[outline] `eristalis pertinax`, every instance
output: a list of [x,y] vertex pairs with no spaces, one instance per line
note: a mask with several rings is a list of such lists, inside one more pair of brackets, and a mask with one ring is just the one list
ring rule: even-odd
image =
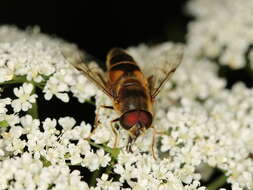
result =
[[[115,110],[119,114],[118,118],[112,120],[110,123],[119,122],[121,126],[129,132],[129,138],[126,150],[132,152],[131,145],[146,129],[153,127],[152,123],[154,115],[153,111],[153,107],[156,97],[159,93],[164,85],[176,70],[182,59],[183,55],[183,46],[180,45],[177,50],[173,60],[165,60],[168,62],[165,67],[161,69],[161,74],[155,74],[149,73],[149,76],[145,76],[133,57],[125,50],[118,48],[113,48],[108,52],[106,61],[107,71],[106,73],[97,72],[89,67],[89,64],[85,63],[85,61],[81,61],[78,63],[72,63],[73,66],[80,71],[109,97],[110,97],[113,103],[113,106],[103,105],[102,107]],[[155,142],[152,142],[152,152],[154,156],[153,146]],[[145,63],[144,68],[145,70]]]

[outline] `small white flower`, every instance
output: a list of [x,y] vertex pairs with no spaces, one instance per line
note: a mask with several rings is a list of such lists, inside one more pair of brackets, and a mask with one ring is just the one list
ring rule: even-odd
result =
[[107,142],[111,140],[113,141],[111,142],[114,142],[116,137],[114,136],[112,130],[111,132],[111,127],[107,126],[109,127],[102,126],[98,126],[95,128],[95,132],[92,134],[91,139],[92,139],[96,142],[94,143],[101,144]]
[[75,170],[70,174],[69,179],[70,177],[69,188],[67,189],[76,190],[80,189],[85,190],[89,190],[88,184],[85,182],[81,180],[80,172],[76,170]]
[[76,123],[75,119],[70,117],[63,117],[65,118],[61,118],[58,120],[59,124],[63,127],[63,130],[67,131],[73,128]]
[[24,129],[24,133],[26,134],[30,133],[34,130],[38,130],[40,123],[41,122],[37,119],[33,119],[31,115],[27,115],[25,116],[20,118],[20,121]]
[[20,119],[18,116],[19,115],[13,114],[9,114],[11,115],[5,114],[0,114],[0,121],[4,121],[8,123],[8,125],[12,127],[19,123]]
[[50,77],[50,78],[47,82],[45,87],[43,91],[45,94],[44,96],[46,100],[50,100],[53,96],[54,95],[58,98],[62,100],[63,102],[67,102],[69,101],[69,97],[67,93],[64,92],[68,90],[68,86],[60,81],[55,77]]
[[106,167],[111,159],[109,155],[107,153],[105,156],[105,153],[103,149],[99,149],[96,153],[98,157],[100,165],[103,167]]
[[74,96],[78,97],[78,101],[82,103],[86,100],[95,95],[96,95],[97,89],[94,84],[90,83],[90,81],[82,75],[82,73],[76,77],[76,81],[71,88],[71,92],[72,91]]
[[80,150],[81,154],[86,155],[89,151],[90,153],[90,150],[91,148],[89,143],[85,140],[79,140],[78,144],[77,145],[77,146]]
[[9,98],[3,98],[5,99],[0,99],[0,114],[6,114],[7,110],[8,111],[6,107],[6,105],[10,105],[11,103],[11,99]]
[[112,182],[112,178],[111,180],[108,180],[109,176],[107,174],[103,174],[101,178],[102,179],[97,178],[97,187],[101,188],[103,190],[120,190],[122,185],[120,182]]
[[0,83],[7,81],[12,80],[14,76],[14,74],[12,70],[6,67],[2,67],[4,68],[0,68]]
[[27,77],[26,77],[28,81],[34,80],[35,82],[39,83],[43,81],[43,77],[41,76],[42,74],[48,76],[55,72],[55,69],[51,63],[50,65],[47,61],[43,61],[42,63],[37,65],[33,64],[29,65],[29,70],[27,70]]
[[36,99],[38,96],[35,94],[31,94],[34,87],[33,86],[31,83],[25,83],[19,88],[14,88],[14,93],[18,98],[19,99],[14,99],[11,104],[14,109],[15,112],[18,112],[22,110],[22,111],[26,111],[32,107],[32,103],[35,103]]
[[56,130],[56,127],[57,123],[56,119],[54,119],[46,118],[44,122],[43,121],[43,126],[44,130],[48,131],[52,130]]
[[84,123],[86,122],[81,122],[80,126],[75,126],[71,132],[71,138],[76,139],[84,138],[85,139],[89,137],[90,137],[91,131],[91,125],[89,124]]
[[89,152],[85,154],[85,157],[82,162],[81,165],[86,167],[89,168],[90,171],[94,171],[98,169],[99,167],[99,160],[98,156],[94,153],[93,152]]

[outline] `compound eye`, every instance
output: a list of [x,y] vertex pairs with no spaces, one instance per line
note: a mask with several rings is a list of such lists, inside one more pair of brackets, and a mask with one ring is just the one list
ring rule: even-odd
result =
[[139,123],[140,125],[146,127],[144,128],[149,128],[152,122],[152,117],[151,113],[146,111],[140,110],[136,110],[134,111],[130,111],[123,114],[120,119],[120,122],[123,128],[126,128],[124,129],[128,130],[133,126]]

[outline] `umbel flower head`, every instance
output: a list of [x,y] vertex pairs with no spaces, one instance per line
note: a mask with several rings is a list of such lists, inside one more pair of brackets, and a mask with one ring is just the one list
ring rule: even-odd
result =
[[[253,161],[251,157],[253,144],[253,107],[252,90],[239,83],[235,85],[230,89],[226,89],[226,79],[217,77],[219,66],[206,58],[201,59],[192,53],[192,46],[186,46],[184,60],[171,80],[166,84],[156,100],[154,127],[164,135],[156,136],[155,152],[157,153],[157,160],[152,155],[151,147],[153,137],[152,130],[147,130],[145,134],[139,137],[133,145],[133,152],[127,152],[125,148],[128,136],[127,131],[120,127],[117,129],[119,136],[119,141],[114,148],[115,135],[111,127],[110,121],[118,116],[114,110],[98,109],[100,105],[110,105],[111,101],[69,63],[79,59],[81,53],[76,46],[59,39],[50,37],[41,33],[35,28],[31,30],[23,31],[11,26],[1,26],[0,31],[0,70],[1,74],[0,125],[0,189],[89,189],[93,190],[116,189],[136,189],[205,190],[205,186],[201,185],[201,180],[206,173],[205,167],[199,167],[205,165],[223,172],[224,182],[232,184],[232,189],[253,189]],[[99,121],[95,131],[93,125],[84,121],[78,122],[75,117],[66,116],[41,119],[38,115],[36,110],[38,97],[43,99],[50,110],[50,100],[54,97],[64,102],[69,103],[70,98],[77,98],[81,104],[94,96],[96,100],[96,113]],[[163,67],[169,54],[176,45],[168,42],[150,48],[144,44],[137,47],[132,47],[127,50],[143,68],[154,63]],[[12,88],[13,94],[6,98],[6,88]]]
[[192,53],[198,56],[204,56],[218,60],[220,64],[228,66],[233,69],[239,69],[247,66],[247,62],[249,62],[249,67],[253,70],[253,54],[252,47],[253,39],[252,32],[253,34],[252,15],[253,1],[249,0],[244,0],[243,2],[235,0],[193,0],[188,3],[187,9],[189,14],[193,15],[196,19],[196,22],[190,23],[189,28],[188,40]]

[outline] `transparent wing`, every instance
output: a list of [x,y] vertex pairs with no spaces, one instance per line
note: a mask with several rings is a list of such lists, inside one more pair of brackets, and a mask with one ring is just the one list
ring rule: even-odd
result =
[[97,62],[97,58],[95,61],[95,58],[87,53],[82,51],[82,53],[80,53],[74,58],[76,59],[68,59],[67,55],[63,55],[69,62],[72,65],[78,70],[82,72],[85,76],[86,77],[105,93],[107,95],[110,97],[113,97],[112,93],[110,92],[110,88],[108,88],[108,86],[105,74],[102,70],[98,65]]
[[160,92],[166,82],[170,79],[177,68],[180,64],[183,58],[184,46],[181,44],[164,43],[164,44],[152,47],[142,46],[136,49],[134,48],[127,51],[134,57],[136,61],[140,66],[146,78],[147,78],[152,98],[155,98]]

